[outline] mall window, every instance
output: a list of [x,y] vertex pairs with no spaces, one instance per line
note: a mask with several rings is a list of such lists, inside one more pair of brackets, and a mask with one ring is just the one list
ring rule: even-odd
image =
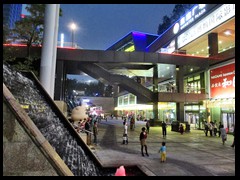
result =
[[123,99],[123,105],[128,105],[129,103],[128,99],[129,101],[128,95],[125,95]]
[[136,104],[136,96],[132,94],[130,94],[129,97],[129,104]]
[[200,75],[195,75],[197,76],[193,76],[187,77],[184,81],[184,92],[187,93],[196,93],[200,94],[201,92],[201,88]]
[[123,104],[123,97],[119,97],[118,100],[118,106],[124,105]]

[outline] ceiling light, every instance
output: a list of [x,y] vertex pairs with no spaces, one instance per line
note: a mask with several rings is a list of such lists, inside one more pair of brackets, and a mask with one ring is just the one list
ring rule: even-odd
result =
[[223,33],[228,36],[231,35],[231,32],[228,30]]

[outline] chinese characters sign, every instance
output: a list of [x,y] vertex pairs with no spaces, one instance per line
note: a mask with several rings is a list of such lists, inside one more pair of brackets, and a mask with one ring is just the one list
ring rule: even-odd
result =
[[234,64],[230,64],[225,66],[210,70],[210,89],[211,93],[210,97],[213,98],[224,98],[235,97],[235,62]]
[[178,48],[180,48],[192,41],[196,39],[202,35],[206,33],[212,29],[218,26],[224,22],[235,16],[235,4],[225,4],[220,7],[197,23],[180,35],[178,36],[177,40],[177,44]]

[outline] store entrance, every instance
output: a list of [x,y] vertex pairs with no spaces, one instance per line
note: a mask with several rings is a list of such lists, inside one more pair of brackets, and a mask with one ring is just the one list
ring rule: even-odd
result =
[[185,121],[186,121],[190,124],[190,128],[193,129],[198,129],[200,128],[199,124],[200,126],[199,119],[199,112],[197,111],[186,111],[185,116]]
[[232,113],[226,112],[222,112],[222,122],[224,126],[224,128],[228,128],[229,132],[232,133],[234,129],[235,123],[235,113],[230,112]]

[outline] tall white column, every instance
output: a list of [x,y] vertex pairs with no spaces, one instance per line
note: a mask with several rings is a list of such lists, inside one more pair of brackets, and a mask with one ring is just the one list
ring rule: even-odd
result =
[[56,12],[56,4],[47,4],[45,9],[44,28],[43,44],[42,49],[41,56],[40,75],[40,81],[42,85],[52,98],[50,88],[51,90],[51,85],[52,79],[51,81],[52,75],[51,76],[52,66],[53,50],[54,38],[54,32],[55,34],[54,28]]
[[50,91],[51,89],[50,96],[54,99],[55,82],[55,78],[56,66],[56,59],[57,49],[58,33],[59,17],[60,4],[56,4],[56,9],[55,22],[55,26],[54,30],[55,28],[54,37],[53,50],[52,67],[51,82],[51,86]]

